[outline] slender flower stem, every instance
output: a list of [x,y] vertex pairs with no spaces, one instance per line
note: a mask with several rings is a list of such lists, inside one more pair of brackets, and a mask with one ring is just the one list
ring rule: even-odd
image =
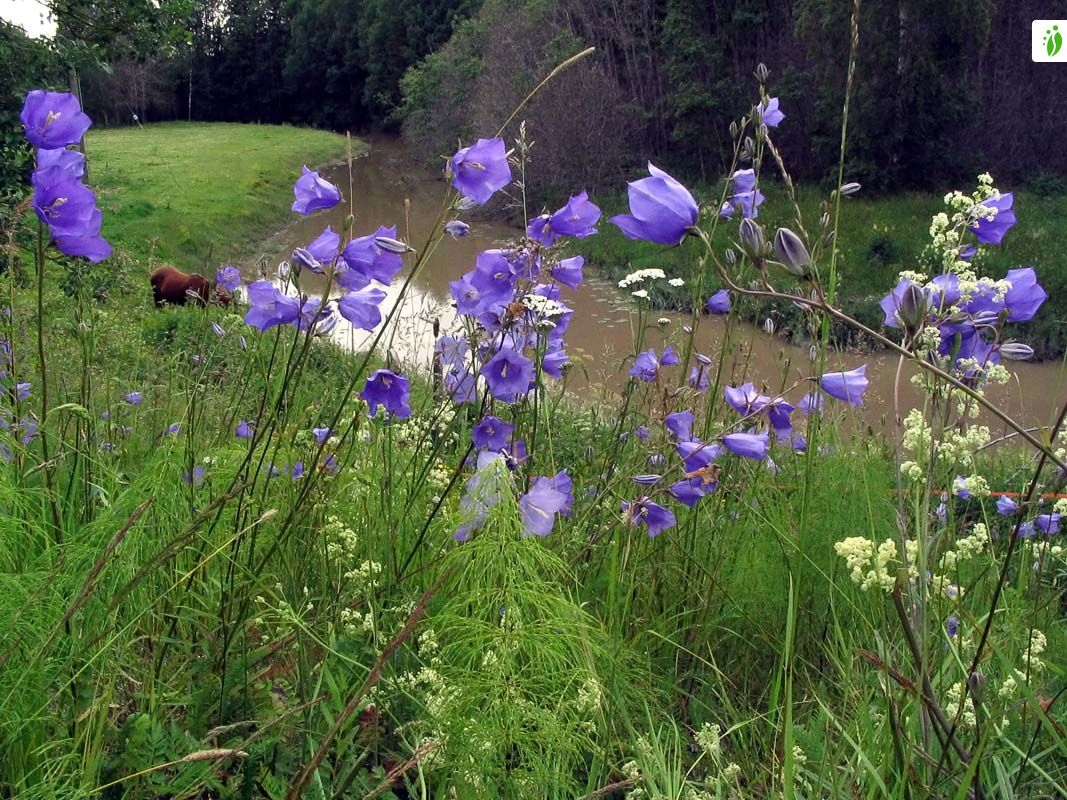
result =
[[903,356],[924,370],[947,382],[966,395],[1003,422],[1031,445],[1059,467],[1067,470],[1067,465],[1047,446],[1030,433],[1027,428],[1016,421],[984,396],[941,368],[921,358],[897,343],[860,322],[834,306],[820,294],[816,299],[793,295],[771,289],[745,289],[733,280],[712,252],[711,242],[703,232],[694,229],[695,233],[705,244],[724,282],[730,290],[742,295],[789,301],[822,311],[831,317],[865,334],[885,347]]

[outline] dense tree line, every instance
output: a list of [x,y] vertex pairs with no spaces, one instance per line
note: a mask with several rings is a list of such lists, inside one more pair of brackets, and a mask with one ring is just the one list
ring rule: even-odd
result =
[[[550,69],[555,54],[548,43],[573,40],[574,51],[586,43],[597,45],[599,55],[576,71],[591,94],[567,100],[601,114],[601,100],[610,98],[613,136],[601,139],[582,179],[595,182],[606,164],[636,162],[639,154],[655,156],[691,177],[716,177],[730,161],[729,121],[749,109],[757,93],[752,71],[761,61],[772,68],[771,86],[789,120],[777,133],[792,169],[809,178],[823,178],[837,167],[854,4],[846,0],[606,0],[487,0],[479,16],[405,77],[405,131],[429,153],[444,150],[457,131],[485,130],[485,108],[497,118],[516,94],[507,84],[529,86]],[[1030,62],[1030,21],[1046,12],[1037,0],[862,0],[858,18],[859,44],[849,121],[849,175],[875,189],[930,188],[965,179],[986,168],[1011,181],[1067,172],[1067,154],[1056,144],[1067,117],[1065,106],[1050,100],[1067,90],[1067,69]],[[557,128],[556,97],[524,114],[540,140],[558,141]],[[562,165],[580,161],[574,154],[542,150],[542,157]],[[516,39],[513,30],[535,27],[533,39]],[[521,80],[513,70],[524,63],[529,66]]]
[[[747,110],[755,98],[754,68],[762,61],[772,69],[771,86],[789,120],[777,134],[792,169],[805,178],[822,178],[836,167],[854,4],[848,0],[108,0],[51,0],[64,42],[78,42],[76,63],[87,109],[103,123],[172,119],[287,122],[353,131],[398,126],[429,159],[454,148],[457,139],[492,132],[515,104],[559,61],[591,44],[598,52],[564,75],[523,112],[529,138],[538,141],[538,177],[547,184],[613,180],[649,155],[691,178],[715,178],[730,160],[729,121]],[[1037,0],[862,0],[849,130],[850,176],[874,188],[929,188],[990,168],[1001,179],[1016,181],[1067,172],[1067,151],[1057,145],[1067,111],[1056,99],[1067,87],[1067,69],[1030,62],[1030,20],[1047,13]]]

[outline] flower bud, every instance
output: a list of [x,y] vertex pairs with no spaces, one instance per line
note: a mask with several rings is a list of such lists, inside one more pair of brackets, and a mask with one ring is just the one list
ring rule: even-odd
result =
[[445,224],[444,229],[448,234],[454,238],[458,238],[466,236],[470,229],[470,226],[465,222],[461,220],[453,220]]
[[729,132],[732,139],[736,139],[739,133],[739,129],[736,121],[731,121],[729,128]]
[[1032,347],[1022,342],[1009,341],[1001,345],[999,349],[1000,355],[1004,358],[1011,360],[1028,360],[1034,357],[1034,351]]
[[414,250],[404,243],[396,239],[382,236],[374,239],[376,245],[385,251],[397,254],[403,254]]
[[917,333],[921,328],[929,311],[927,294],[918,284],[910,283],[905,288],[899,304],[897,315],[904,329],[912,333]]
[[761,61],[756,68],[755,75],[761,83],[765,83],[769,77],[770,73],[769,68]]
[[861,184],[856,182],[850,182],[841,186],[840,191],[841,196],[849,196],[860,191],[861,187]]
[[636,475],[632,477],[633,482],[642,485],[653,485],[661,479],[662,475],[652,474],[643,474],[641,475]]
[[788,228],[778,228],[774,238],[774,249],[779,261],[788,272],[799,277],[803,277],[808,273],[811,262],[810,254],[800,237]]
[[824,229],[828,228],[831,220],[830,216],[828,212],[824,212],[820,218],[820,226]]
[[775,330],[775,324],[773,320],[769,317],[764,320],[763,326],[763,330],[769,335],[774,334]]
[[976,703],[981,704],[987,683],[986,677],[977,671],[972,673],[968,676],[967,685],[968,689],[971,695],[974,699]]
[[727,248],[724,255],[726,263],[731,266],[736,265],[737,257],[735,251],[731,248]]
[[744,218],[740,224],[740,235],[745,252],[754,261],[763,258],[766,253],[767,245],[763,231],[760,225],[750,218]]
[[297,248],[292,252],[291,259],[292,263],[302,268],[305,268],[315,273],[323,273],[323,268],[320,262],[305,248]]

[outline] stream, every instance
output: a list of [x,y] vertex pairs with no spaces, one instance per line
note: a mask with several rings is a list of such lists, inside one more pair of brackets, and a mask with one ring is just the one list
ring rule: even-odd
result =
[[[421,247],[441,209],[447,186],[442,177],[418,162],[398,139],[372,136],[368,153],[355,160],[350,183],[346,165],[324,169],[323,175],[354,200],[355,235],[366,235],[382,225],[398,225],[400,238],[414,247]],[[586,280],[578,290],[563,289],[563,301],[575,311],[565,342],[573,364],[567,379],[567,389],[583,403],[611,397],[626,384],[632,345],[632,298],[613,283],[597,278],[595,269],[586,264]],[[446,333],[455,321],[448,284],[472,268],[477,253],[516,238],[522,231],[501,222],[472,215],[470,233],[462,239],[444,238],[410,289],[394,321],[396,327],[382,338],[393,361],[409,369],[428,370],[432,359],[434,319]],[[808,348],[795,346],[750,324],[705,314],[698,319],[696,350],[718,360],[724,340],[730,340],[723,380],[735,384],[748,380],[772,393],[791,388],[786,397],[795,402],[807,391],[803,380],[813,374]],[[1009,385],[989,388],[988,395],[1015,420],[1027,426],[1050,425],[1058,405],[1067,395],[1067,373],[1062,362],[1037,363],[1007,362],[1015,377]],[[879,432],[892,424],[898,358],[890,353],[833,352],[827,368],[848,370],[867,362],[870,385],[855,421]],[[328,225],[341,232],[350,209],[347,202],[331,210],[296,219],[265,242],[258,256],[241,266],[248,279],[257,279],[261,264],[270,270],[296,247],[306,245]],[[676,312],[651,311],[645,347],[661,348],[668,337],[678,350],[690,317]],[[337,342],[354,349],[364,348],[375,335],[353,329],[342,319],[331,335]],[[903,413],[921,402],[909,379],[914,369],[904,368],[899,390]],[[397,298],[405,273],[400,273],[388,289],[388,296],[381,306],[384,318]],[[994,439],[1007,431],[1003,423],[987,417]],[[321,292],[322,285],[304,284],[304,291]],[[661,317],[671,322],[656,324]]]

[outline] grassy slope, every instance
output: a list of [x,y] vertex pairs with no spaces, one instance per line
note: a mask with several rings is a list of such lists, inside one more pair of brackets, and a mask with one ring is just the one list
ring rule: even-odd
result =
[[[882,319],[877,303],[895,283],[900,270],[917,268],[922,250],[929,240],[928,231],[932,215],[945,209],[940,196],[910,193],[867,199],[861,194],[846,201],[841,210],[839,284],[841,304],[868,324],[879,327]],[[1014,207],[1020,222],[1007,236],[1002,247],[989,249],[982,272],[999,278],[1012,266],[1033,265],[1050,297],[1036,319],[1021,331],[1021,338],[1032,343],[1042,357],[1055,357],[1067,350],[1067,327],[1064,323],[1067,304],[1067,263],[1057,255],[1057,243],[1067,231],[1067,195],[1041,196],[1027,192],[1016,192]],[[577,249],[609,276],[618,277],[639,268],[661,267],[670,275],[690,279],[700,250],[694,241],[670,251],[649,243],[629,241],[611,225],[602,225],[600,235],[582,241]],[[761,208],[760,221],[771,232],[778,226],[794,227],[791,207],[781,187],[765,185],[767,200]],[[825,194],[814,188],[801,187],[799,197],[804,223],[809,232],[817,228]],[[720,224],[714,239],[720,253],[736,236],[736,224]],[[700,203],[715,206],[719,187],[698,187],[696,193]],[[604,198],[603,207],[610,215],[624,210],[624,197]],[[688,303],[688,287],[673,296],[660,299],[667,305]],[[706,279],[709,290],[718,286],[718,279],[710,274]],[[788,315],[793,309],[778,309]],[[785,278],[776,281],[785,286]]]
[[90,180],[98,190],[105,217],[103,233],[118,248],[141,262],[150,258],[186,268],[213,267],[239,253],[249,240],[282,220],[292,199],[291,187],[304,163],[314,167],[344,154],[344,137],[328,132],[284,126],[168,123],[137,128],[104,129],[91,132],[87,142],[93,170]]

